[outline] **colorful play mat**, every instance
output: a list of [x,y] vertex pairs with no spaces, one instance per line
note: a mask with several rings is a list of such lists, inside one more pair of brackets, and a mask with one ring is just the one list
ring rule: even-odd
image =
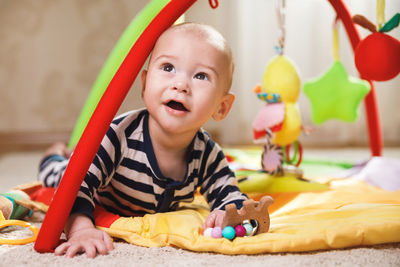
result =
[[[96,208],[95,215],[96,225],[107,232],[116,240],[123,240],[132,244],[148,247],[172,246],[193,251],[212,252],[227,254],[251,254],[324,250],[400,242],[400,187],[395,190],[385,190],[360,179],[352,177],[343,178],[343,172],[351,173],[357,166],[351,163],[312,159],[304,159],[303,177],[299,178],[297,173],[284,176],[271,176],[259,170],[261,149],[255,147],[250,148],[226,148],[225,152],[230,161],[231,167],[236,170],[238,183],[242,190],[247,192],[248,196],[256,200],[267,194],[274,198],[274,202],[269,208],[271,222],[269,232],[246,237],[237,237],[232,241],[225,238],[212,238],[203,235],[203,224],[209,212],[208,206],[202,196],[198,195],[193,203],[182,205],[178,211],[146,215],[142,217],[122,217],[108,212],[100,207]],[[27,192],[28,199],[25,201],[32,209],[46,211],[55,191],[55,188],[43,188],[38,182],[31,185],[16,188]],[[368,169],[368,162],[361,169]],[[338,178],[334,173],[342,175]],[[34,238],[38,234],[35,229]],[[3,222],[8,221],[1,217]]]

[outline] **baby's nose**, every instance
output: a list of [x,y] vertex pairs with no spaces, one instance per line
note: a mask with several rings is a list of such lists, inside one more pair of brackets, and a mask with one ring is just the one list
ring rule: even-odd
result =
[[173,87],[174,90],[176,90],[181,93],[189,93],[189,88],[188,84],[185,80],[181,79],[176,81],[175,80]]

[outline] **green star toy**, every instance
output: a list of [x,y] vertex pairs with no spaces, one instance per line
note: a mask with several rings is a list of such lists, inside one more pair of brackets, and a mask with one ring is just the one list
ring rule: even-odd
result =
[[312,109],[312,119],[315,124],[320,124],[330,119],[336,119],[348,122],[354,122],[358,116],[358,106],[370,90],[370,85],[367,81],[348,76],[347,72],[341,62],[337,60],[325,74],[315,79],[309,81],[304,84],[304,92],[310,100]]

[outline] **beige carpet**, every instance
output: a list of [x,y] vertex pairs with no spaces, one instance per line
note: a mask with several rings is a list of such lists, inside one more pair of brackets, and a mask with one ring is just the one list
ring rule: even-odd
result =
[[[106,256],[98,256],[94,259],[89,259],[82,255],[69,259],[63,256],[56,256],[50,253],[42,254],[35,252],[32,244],[17,246],[0,245],[0,266],[119,266],[198,266],[269,266],[400,266],[400,243],[394,244],[387,244],[370,247],[360,247],[348,249],[311,252],[305,253],[284,253],[274,254],[230,256],[210,253],[197,253],[171,247],[157,248],[144,248],[121,242],[115,242],[115,249]],[[16,185],[31,181],[36,174],[38,162],[41,156],[41,152],[15,153],[0,156],[0,172],[1,190],[5,191]],[[26,237],[31,232],[17,227],[10,227],[0,231],[0,238]],[[337,154],[344,158],[360,158],[363,154],[368,159],[368,152],[362,151],[355,151],[362,154],[354,155],[355,149],[346,152],[340,151],[314,151],[315,155],[321,153],[326,156]],[[400,150],[397,149],[389,152],[391,156],[398,156]],[[35,214],[33,220],[40,221],[42,214]],[[33,223],[40,228],[40,222]]]
[[302,253],[287,253],[255,255],[248,256],[244,255],[232,256],[208,253],[199,253],[187,251],[177,248],[170,247],[156,248],[144,248],[121,242],[114,242],[115,249],[105,256],[98,256],[93,259],[89,259],[83,254],[70,259],[63,256],[56,256],[50,253],[40,254],[34,251],[33,244],[18,246],[0,246],[0,266],[67,266],[71,267],[76,266],[139,266],[143,267],[148,266],[243,266],[350,266],[400,266],[400,244],[389,244],[370,247]]

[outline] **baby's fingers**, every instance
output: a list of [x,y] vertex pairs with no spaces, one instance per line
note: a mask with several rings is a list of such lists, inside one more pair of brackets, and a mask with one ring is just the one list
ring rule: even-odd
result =
[[213,210],[206,219],[204,227],[206,228],[221,227],[222,227],[223,222],[225,214],[225,211],[221,210]]
[[88,258],[94,258],[96,256],[97,252],[97,248],[96,243],[98,242],[94,242],[92,243],[85,243],[83,246],[83,250],[86,251],[86,254]]
[[214,227],[219,226],[217,227],[222,227],[223,222],[224,218],[224,214],[218,213],[215,219],[214,223]]
[[103,240],[98,240],[94,241],[93,245],[94,245],[96,249],[99,254],[104,255],[108,254],[109,251],[113,250],[113,244],[111,238],[107,235],[109,234],[104,233]]
[[65,250],[65,256],[69,258],[71,258],[75,256],[76,254],[86,252],[87,257],[90,258],[94,258],[96,255],[96,248],[94,244],[90,242],[86,242],[84,243],[72,244],[66,249]]
[[210,228],[214,227],[216,216],[217,218],[217,214],[215,213],[210,213],[208,217],[207,215],[207,219],[206,217],[204,228]]
[[74,243],[66,242],[59,246],[55,249],[54,253],[58,256],[65,254],[66,257],[71,258],[75,256],[77,254],[82,252],[86,252],[88,258],[94,258],[96,255],[96,249],[94,245],[90,243],[72,242]]
[[66,242],[64,242],[55,249],[54,254],[58,256],[65,254],[65,253],[71,245],[70,243]]
[[113,242],[112,238],[105,232],[103,232],[103,239],[105,243],[107,250],[109,251],[114,249]]

